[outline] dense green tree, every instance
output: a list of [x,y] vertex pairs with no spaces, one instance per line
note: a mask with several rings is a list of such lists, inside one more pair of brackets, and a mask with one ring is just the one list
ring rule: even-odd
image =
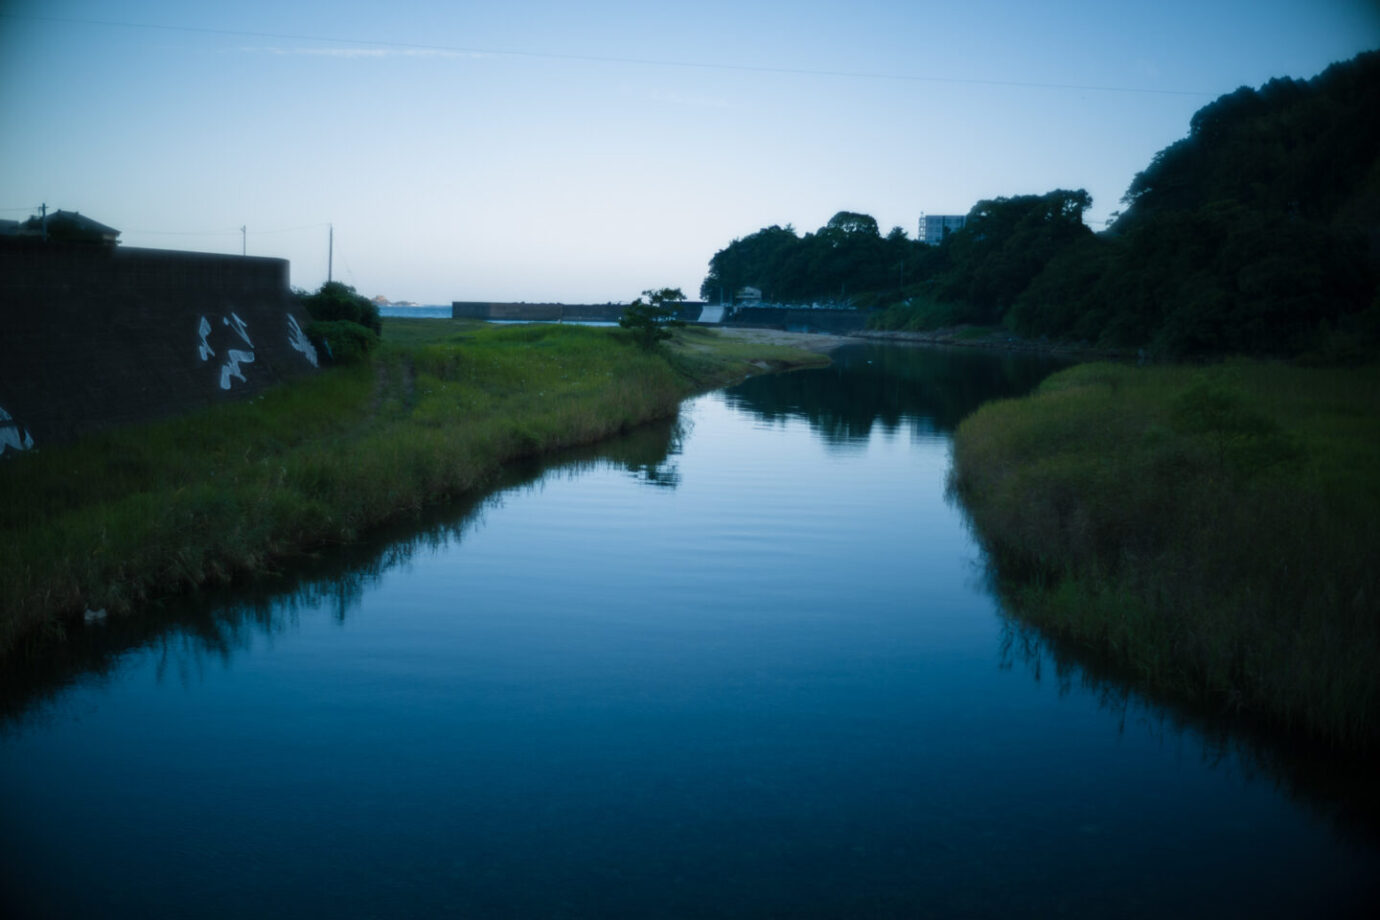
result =
[[1329,222],[1372,173],[1380,147],[1380,120],[1373,116],[1380,108],[1380,52],[1366,52],[1353,60],[1333,65],[1311,80],[1273,79],[1257,90],[1242,87],[1201,108],[1191,119],[1189,135],[1159,152],[1147,168],[1134,178],[1124,198],[1127,207],[1113,228],[1122,232],[1160,212],[1190,210],[1218,201],[1235,200],[1253,209]]
[[1092,200],[1085,190],[1060,190],[1040,195],[1028,195],[980,201],[970,212],[963,228],[949,235],[944,242],[951,265],[937,280],[934,291],[939,298],[969,305],[969,319],[984,323],[998,322],[1024,289],[1060,251],[1091,236],[1081,217]]
[[841,211],[835,214],[821,230],[821,234],[827,235],[835,239],[855,237],[873,238],[880,236],[879,226],[876,220],[868,215],[855,212]]
[[1019,334],[1032,337],[1045,335],[1089,341],[1099,340],[1109,320],[1098,285],[1103,282],[1124,243],[1113,239],[1095,237],[1090,234],[1053,257],[1017,298],[1005,318],[1006,323]]
[[1320,334],[1366,306],[1375,286],[1366,266],[1364,236],[1351,230],[1248,208],[1237,202],[1219,202],[1191,211],[1165,211],[1140,222],[1126,236],[1092,239],[1054,259],[1020,296],[1006,319],[1021,334],[1071,337],[1113,346],[1148,347],[1169,356],[1228,352],[1291,355],[1310,349]]
[[744,286],[754,286],[767,292],[780,287],[787,274],[787,264],[801,240],[793,228],[773,225],[734,241],[711,257],[709,272],[700,289],[701,296],[707,300],[723,299],[731,301]]
[[919,277],[924,246],[907,239],[904,230],[896,227],[884,238],[872,216],[841,210],[816,232],[799,236],[792,227],[773,226],[736,240],[711,258],[708,274],[699,291],[704,299],[731,298],[744,286],[758,287],[768,301],[785,302],[840,301],[867,292],[888,292],[894,295],[904,284]]

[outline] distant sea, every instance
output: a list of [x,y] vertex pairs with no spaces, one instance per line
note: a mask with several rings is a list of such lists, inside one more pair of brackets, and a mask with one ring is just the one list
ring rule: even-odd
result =
[[380,306],[380,315],[386,317],[442,318],[451,318],[452,307],[448,304],[444,305],[394,306]]
[[[413,307],[397,306],[380,306],[379,310],[382,317],[437,318],[452,318],[452,309],[450,305],[421,305]],[[615,322],[569,322],[568,325],[608,326],[617,326]],[[489,322],[497,324],[525,324],[531,321],[523,320],[490,320]]]

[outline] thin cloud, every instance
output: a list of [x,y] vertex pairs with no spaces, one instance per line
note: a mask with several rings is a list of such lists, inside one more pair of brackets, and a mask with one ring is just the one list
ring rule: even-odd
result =
[[493,57],[489,54],[478,52],[466,52],[436,49],[392,48],[329,48],[257,46],[258,47],[243,47],[237,50],[246,53],[268,54],[278,56],[305,56],[343,58],[350,59],[355,58],[376,59],[394,57],[419,58],[448,58],[481,59]]
[[566,53],[458,48],[321,36],[184,26],[126,21],[47,16],[23,16],[0,11],[0,18],[105,26],[109,27],[290,40],[300,40],[371,45],[376,49],[357,51],[350,49],[300,49],[294,53],[362,57],[421,55],[479,58],[492,57],[523,58],[745,72],[856,79],[903,81],[919,83],[998,86],[1071,91],[1215,97],[1215,92],[1138,87],[1072,84],[883,72],[843,71],[798,67],[765,66],[743,63],[718,63],[702,60],[680,60]]

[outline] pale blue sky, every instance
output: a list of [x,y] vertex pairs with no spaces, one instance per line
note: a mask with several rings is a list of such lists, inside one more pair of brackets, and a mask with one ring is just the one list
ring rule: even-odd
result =
[[915,235],[919,213],[964,213],[980,198],[1083,187],[1095,198],[1090,221],[1099,226],[1152,154],[1185,134],[1191,113],[1221,93],[1281,75],[1304,77],[1380,43],[1380,5],[1372,0],[1193,0],[1065,2],[558,2],[176,2],[160,0],[0,0],[0,210],[38,205],[77,210],[122,230],[124,244],[239,253],[244,224],[250,253],[291,259],[293,284],[314,289],[326,276],[326,224],[335,225],[335,276],[367,294],[432,303],[461,299],[598,301],[630,299],[645,287],[672,285],[696,294],[711,255],[735,238],[776,222],[814,231],[839,209],[862,211]]

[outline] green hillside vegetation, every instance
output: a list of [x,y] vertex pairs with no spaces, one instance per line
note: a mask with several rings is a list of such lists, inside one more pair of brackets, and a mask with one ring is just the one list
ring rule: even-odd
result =
[[687,328],[656,349],[639,348],[626,330],[544,325],[499,328],[447,320],[388,319],[387,336],[373,356],[270,390],[253,401],[229,403],[160,423],[125,428],[6,460],[0,490],[0,657],[59,637],[88,608],[117,615],[181,590],[251,574],[325,546],[350,541],[367,529],[439,501],[484,488],[513,459],[592,441],[674,412],[683,397],[769,368],[828,362],[822,355],[725,340],[712,331]]
[[1224,354],[1306,357],[1323,362],[1366,360],[1380,348],[1380,117],[1380,52],[1368,52],[1308,80],[1276,79],[1257,90],[1243,87],[1214,101],[1193,116],[1187,136],[1163,150],[1134,178],[1123,201],[1126,209],[1103,233],[1093,233],[1081,220],[1092,201],[1083,189],[980,200],[969,213],[966,225],[935,247],[911,241],[899,226],[883,239],[869,216],[842,211],[814,235],[774,226],[735,241],[714,255],[700,295],[712,299],[751,284],[772,301],[841,301],[876,310],[871,322],[875,328],[926,329],[965,324],[995,325],[1023,337],[1073,341],[1113,349],[1138,349],[1169,358]]
[[1019,334],[1080,338],[1108,345],[1145,347],[1168,356],[1239,353],[1345,359],[1374,353],[1380,326],[1376,288],[1380,270],[1380,102],[1380,53],[1373,52],[1331,67],[1312,80],[1275,79],[1258,90],[1240,88],[1195,113],[1188,136],[1161,151],[1133,181],[1124,200],[1127,206],[1110,230],[1063,250],[1017,299],[1004,321]]

